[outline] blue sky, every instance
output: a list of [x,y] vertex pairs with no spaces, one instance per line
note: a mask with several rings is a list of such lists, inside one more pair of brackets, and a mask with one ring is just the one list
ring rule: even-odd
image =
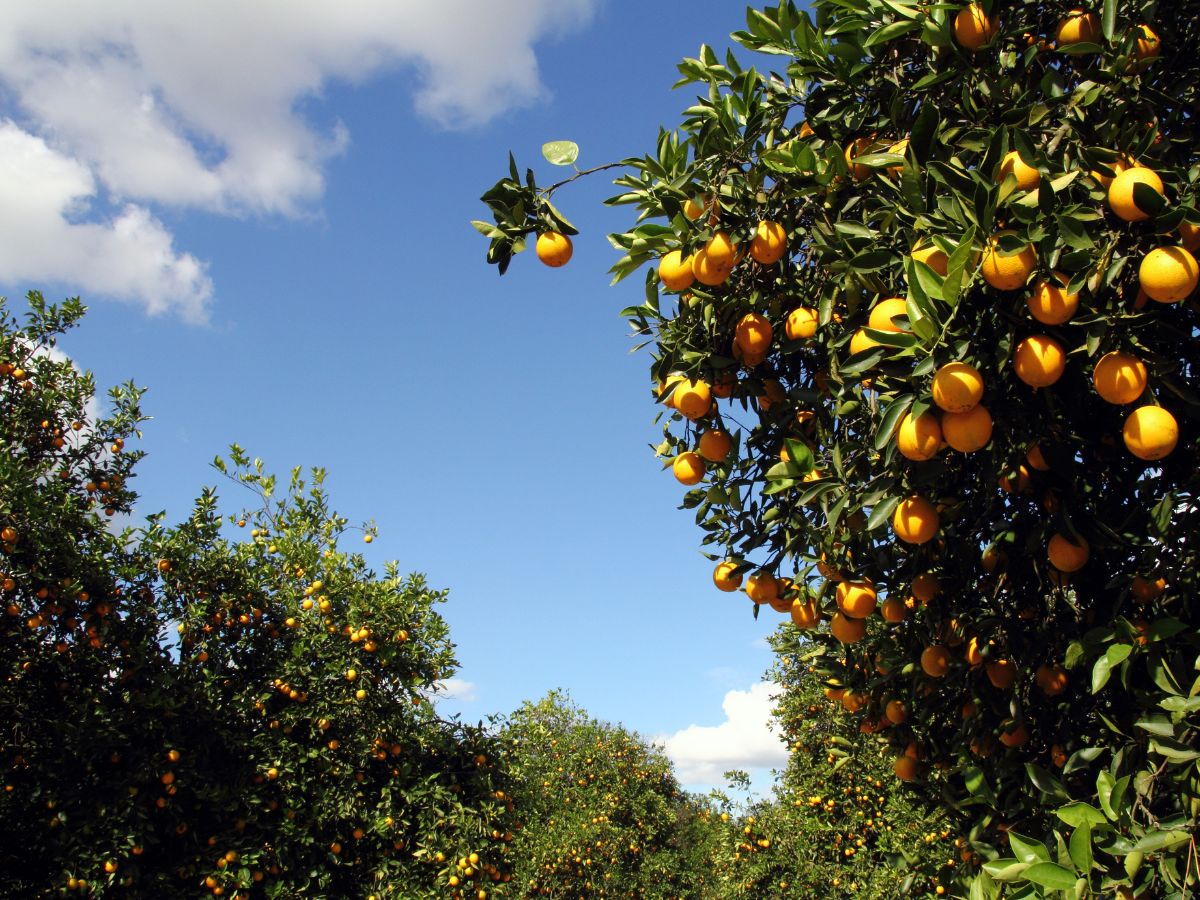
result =
[[[665,739],[689,784],[707,785],[728,766],[779,763],[783,752],[763,730],[770,613],[755,623],[745,597],[715,591],[691,513],[676,509],[683,490],[648,449],[657,439],[645,352],[636,354],[618,310],[640,299],[639,277],[610,289],[607,269],[616,258],[604,235],[628,226],[629,212],[601,207],[613,186],[600,174],[560,193],[555,201],[581,231],[571,264],[551,271],[527,253],[501,278],[483,261],[487,243],[467,223],[487,214],[477,197],[505,172],[509,149],[546,184],[562,174],[539,158],[543,140],[579,141],[581,168],[644,152],[692,99],[671,89],[677,60],[743,26],[743,5],[712,2],[617,3],[588,0],[422,4],[375,2],[329,4],[215,2],[200,26],[173,6],[60,0],[20,12],[0,57],[0,290],[12,299],[38,287],[52,297],[80,293],[92,312],[62,348],[106,386],[129,378],[148,386],[140,510],[182,517],[202,484],[216,483],[209,461],[235,441],[282,474],[295,465],[326,467],[334,504],[351,521],[376,520],[380,538],[365,551],[380,564],[393,558],[451,593],[444,608],[462,664],[452,708],[477,719],[562,686],[592,714]],[[230,485],[221,489],[230,508],[241,502]]]

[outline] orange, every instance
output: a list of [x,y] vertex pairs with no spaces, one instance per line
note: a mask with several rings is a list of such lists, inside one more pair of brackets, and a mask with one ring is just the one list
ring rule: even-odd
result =
[[727,232],[717,231],[705,245],[704,250],[708,264],[717,268],[732,268],[737,261],[737,245],[733,243]]
[[1027,299],[1027,305],[1034,318],[1041,323],[1049,325],[1060,325],[1071,319],[1077,310],[1079,303],[1079,293],[1069,293],[1065,290],[1068,281],[1064,275],[1056,272],[1053,277],[1061,283],[1057,285],[1044,279],[1036,280],[1031,294]]
[[799,129],[798,136],[801,138],[809,137],[815,134],[815,133],[810,124],[805,120],[801,122]]
[[984,253],[981,268],[982,276],[987,283],[998,290],[1011,291],[1023,287],[1036,267],[1038,259],[1035,248],[1030,244],[1015,253],[1004,255],[997,250],[997,241],[993,237]]
[[979,646],[979,637],[972,636],[967,642],[966,648],[964,652],[964,658],[970,667],[975,667],[983,663],[982,653]]
[[1135,49],[1135,55],[1139,63],[1138,69],[1143,68],[1159,56],[1161,49],[1161,42],[1155,32],[1146,24],[1137,25],[1137,30],[1140,32]]
[[1117,405],[1123,405],[1131,403],[1138,399],[1146,389],[1148,376],[1146,367],[1138,357],[1117,351],[1103,355],[1094,367],[1093,380],[1097,391],[1106,402]]
[[560,267],[566,264],[571,258],[573,251],[571,239],[567,236],[557,232],[546,232],[538,236],[536,243],[536,253],[539,259],[546,265],[552,267]]
[[870,615],[877,607],[877,592],[871,583],[866,581],[854,582],[845,581],[838,584],[836,590],[836,596],[839,609],[848,617],[859,619],[863,619]]
[[938,514],[931,503],[918,495],[913,495],[903,500],[897,505],[893,517],[893,528],[898,539],[909,543],[922,544],[930,540],[938,530],[939,524]]
[[1153,248],[1143,259],[1139,268],[1140,287],[1150,298],[1160,302],[1176,302],[1187,298],[1195,289],[1200,278],[1200,268],[1191,253],[1181,246]]
[[1024,464],[1020,464],[1017,469],[1015,482],[1007,475],[1001,476],[998,481],[1000,487],[1008,493],[1029,493],[1032,489],[1032,484],[1029,470]]
[[936,415],[928,410],[914,419],[910,412],[906,412],[900,423],[897,433],[897,447],[902,456],[913,461],[924,461],[932,458],[937,454],[943,439],[942,428]]
[[[894,143],[887,148],[888,153],[902,156],[906,154],[909,142],[906,137]],[[903,165],[889,166],[886,170],[887,175],[891,178],[899,176],[903,169]]]
[[661,258],[658,273],[660,281],[665,289],[672,291],[678,291],[685,290],[693,284],[695,277],[693,270],[693,259],[691,255],[683,259],[681,250],[676,249],[669,252]]
[[770,265],[779,261],[784,255],[786,251],[786,231],[781,224],[771,221],[762,221],[758,225],[749,250],[751,257],[763,265]]
[[1126,156],[1121,156],[1113,161],[1104,163],[1105,166],[1113,171],[1114,175],[1110,176],[1095,170],[1090,171],[1091,176],[1097,180],[1106,190],[1110,187],[1112,182],[1116,175],[1138,164]]
[[987,445],[991,438],[993,425],[991,415],[982,404],[978,404],[968,411],[961,413],[945,413],[942,418],[942,431],[946,442],[955,450],[965,453],[975,452]]
[[914,597],[923,605],[932,601],[937,595],[940,589],[940,584],[937,576],[932,573],[927,572],[919,575],[914,578],[911,585],[911,591]]
[[712,406],[712,396],[710,386],[703,379],[686,379],[678,383],[673,392],[671,404],[681,413],[689,419],[694,421],[708,414]]
[[790,614],[793,622],[798,628],[807,629],[815,627],[820,621],[820,615],[812,600],[794,599],[791,604]]
[[1180,223],[1178,231],[1181,243],[1185,249],[1194,254],[1200,247],[1200,225],[1185,221]]
[[690,198],[685,201],[683,205],[683,211],[685,216],[689,219],[694,221],[700,219],[704,214],[711,202],[713,208],[714,217],[717,212],[719,207],[710,196],[702,195],[696,198]]
[[944,677],[949,671],[950,654],[946,647],[939,645],[933,645],[926,648],[921,654],[920,663],[922,670],[930,677],[939,678]]
[[1049,386],[1058,381],[1065,369],[1065,354],[1060,344],[1052,338],[1044,335],[1034,335],[1021,340],[1014,353],[1014,370],[1019,379],[1030,386],[1038,388]]
[[885,708],[885,716],[890,723],[894,724],[902,724],[907,720],[908,712],[904,703],[900,700],[896,699],[889,702]]
[[868,322],[868,327],[876,330],[890,332],[901,332],[905,330],[893,322],[894,317],[907,315],[906,300],[897,296],[880,301],[871,311]]
[[915,759],[906,755],[902,755],[896,759],[894,766],[894,772],[897,778],[904,782],[912,782],[917,778],[919,770],[919,762]]
[[1035,681],[1038,687],[1048,696],[1055,696],[1062,693],[1069,681],[1067,673],[1061,665],[1056,663],[1052,665],[1043,664],[1037,668],[1035,675]]
[[680,483],[687,486],[693,485],[701,481],[705,473],[705,464],[698,454],[691,451],[687,451],[676,456],[672,464],[673,474]]
[[856,330],[851,340],[849,350],[852,355],[881,345],[866,334],[863,328]]
[[1011,150],[1003,157],[997,175],[997,181],[1001,182],[1010,174],[1014,176],[1019,190],[1028,191],[1038,187],[1040,180],[1040,173],[1037,168],[1026,163],[1016,150]]
[[854,180],[860,182],[868,178],[872,170],[866,166],[855,164],[853,160],[864,153],[871,143],[871,139],[867,137],[860,137],[846,145],[843,156]]
[[969,51],[977,51],[990,42],[998,32],[999,24],[996,17],[989,18],[981,5],[975,1],[959,10],[954,22],[954,35],[960,46]]
[[1074,8],[1059,23],[1056,33],[1057,45],[1062,46],[1077,43],[1095,43],[1099,40],[1101,33],[1099,17],[1094,13]]
[[814,308],[800,307],[789,313],[785,326],[785,331],[789,340],[805,339],[813,337],[818,326],[818,313]]
[[732,264],[726,265],[718,265],[710,259],[706,248],[701,248],[692,257],[692,269],[695,279],[706,286],[718,286],[728,279],[732,271]]
[[1150,213],[1144,211],[1136,205],[1133,192],[1135,184],[1144,184],[1152,188],[1161,196],[1164,190],[1161,178],[1151,169],[1139,166],[1127,169],[1114,177],[1108,189],[1108,202],[1114,213],[1120,218],[1128,222],[1143,221],[1150,218]]
[[718,428],[713,428],[703,433],[698,441],[697,450],[704,459],[710,462],[719,462],[724,460],[732,450],[732,439],[726,431]]
[[758,313],[749,313],[742,317],[736,326],[734,342],[746,355],[753,355],[764,354],[769,350],[773,337],[773,329],[768,319]]
[[1130,590],[1136,601],[1143,605],[1151,602],[1165,592],[1166,583],[1164,578],[1158,577],[1152,581],[1138,574],[1132,581]]
[[964,413],[973,409],[979,402],[983,394],[984,384],[979,371],[969,364],[961,362],[951,362],[939,368],[934,376],[932,384],[932,397],[935,404],[944,411],[950,413]]
[[1059,571],[1068,573],[1078,571],[1087,563],[1090,551],[1087,541],[1081,537],[1074,540],[1060,533],[1055,533],[1051,538],[1048,544],[1047,553],[1050,563]]
[[739,563],[734,560],[722,560],[715,568],[712,576],[715,586],[723,592],[735,592],[742,584],[742,575],[736,572]]
[[779,596],[780,590],[779,581],[767,570],[758,570],[747,577],[745,590],[748,596],[756,603],[767,603]]
[[1039,445],[1035,443],[1029,447],[1026,453],[1026,460],[1032,468],[1041,471],[1047,471],[1051,468],[1048,462],[1047,462]]
[[986,663],[985,669],[987,676],[994,687],[1001,689],[1008,689],[1014,684],[1016,676],[1016,667],[1009,659],[1000,659]]
[[911,255],[914,260],[924,263],[944,278],[948,270],[948,258],[945,252],[930,242],[929,244],[919,245],[912,247]]
[[1127,448],[1135,456],[1142,460],[1151,461],[1163,458],[1173,451],[1177,443],[1179,434],[1176,420],[1170,412],[1158,406],[1143,406],[1134,410],[1127,418],[1123,428],[1123,437]]
[[904,621],[906,617],[906,607],[904,602],[896,598],[892,597],[884,601],[880,608],[881,614],[885,621],[894,624]]
[[1026,726],[1022,723],[1008,730],[1001,730],[999,738],[1000,742],[1005,746],[1011,748],[1019,747],[1027,742],[1029,738],[1029,734]]
[[850,644],[861,640],[865,634],[866,620],[848,618],[838,611],[832,618],[830,624],[830,633],[840,642]]

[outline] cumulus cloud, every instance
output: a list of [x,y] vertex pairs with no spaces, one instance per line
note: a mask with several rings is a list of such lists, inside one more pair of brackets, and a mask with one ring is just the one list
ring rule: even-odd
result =
[[771,682],[760,682],[745,690],[731,690],[726,693],[722,704],[725,720],[717,725],[692,725],[660,740],[676,768],[680,782],[685,785],[713,785],[721,782],[723,773],[731,769],[749,770],[784,765],[787,759],[786,749],[774,729],[772,712],[778,687]]
[[[310,211],[324,191],[324,165],[348,145],[349,135],[338,121],[316,124],[305,107],[331,83],[359,83],[383,73],[405,71],[416,110],[443,128],[470,128],[544,96],[534,46],[540,40],[584,26],[598,0],[440,0],[347,0],[334,4],[319,0],[209,0],[200,13],[194,5],[133,0],[44,0],[9,8],[0,38],[0,82],[10,138],[0,148],[0,167],[20,167],[27,180],[19,198],[57,241],[59,280],[68,280],[80,258],[92,264],[74,278],[87,288],[142,301],[151,311],[173,310],[199,317],[212,290],[201,263],[172,249],[171,235],[148,210],[157,206],[204,209],[220,215],[295,215]],[[104,271],[98,246],[106,243],[128,251],[113,258],[110,271],[133,265],[137,276]],[[0,260],[0,280],[45,276],[12,268],[10,256]],[[146,245],[141,255],[130,259],[134,243]]]

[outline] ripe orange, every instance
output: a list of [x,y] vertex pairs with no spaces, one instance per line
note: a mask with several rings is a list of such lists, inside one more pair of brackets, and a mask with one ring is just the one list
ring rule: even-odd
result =
[[893,517],[893,528],[897,538],[908,543],[923,544],[930,540],[937,532],[939,525],[938,513],[930,502],[916,494],[903,500],[897,505]]
[[965,49],[973,52],[982,48],[994,38],[999,29],[998,19],[994,17],[989,18],[981,5],[976,1],[960,9],[954,21],[954,32],[957,42]]
[[833,615],[830,624],[830,632],[835,638],[843,643],[856,643],[865,635],[866,619],[855,619],[847,617],[839,611]]
[[839,608],[846,616],[858,619],[864,619],[876,610],[877,602],[877,591],[871,583],[866,581],[854,582],[845,581],[838,584],[836,588],[836,597]]
[[966,412],[944,414],[942,418],[942,431],[946,442],[955,450],[965,453],[974,452],[984,447],[991,439],[993,423],[991,415],[981,403]]
[[1067,673],[1061,665],[1056,663],[1052,665],[1043,664],[1037,668],[1035,675],[1035,681],[1038,687],[1048,696],[1055,696],[1062,693],[1069,681]]
[[897,778],[904,782],[912,782],[917,778],[919,769],[919,761],[907,755],[902,755],[896,759],[894,766],[894,772]]
[[1097,391],[1106,402],[1117,405],[1130,404],[1139,398],[1147,387],[1147,369],[1140,359],[1130,354],[1115,351],[1104,355],[1097,363],[1093,372],[1093,380]]
[[1144,211],[1136,205],[1133,192],[1135,184],[1144,184],[1154,189],[1161,196],[1164,190],[1161,178],[1151,169],[1139,166],[1124,170],[1114,178],[1108,188],[1108,202],[1114,213],[1126,222],[1144,221],[1150,217],[1150,213]]
[[880,612],[885,621],[894,624],[904,621],[907,613],[906,607],[904,602],[894,597],[889,597],[880,607]]
[[750,256],[762,265],[770,265],[779,261],[784,255],[786,251],[787,241],[786,231],[781,224],[771,221],[762,221],[758,225],[750,246]]
[[799,340],[813,337],[818,326],[818,313],[814,308],[800,307],[789,313],[785,326],[786,337],[790,340]]
[[678,291],[685,290],[692,285],[695,280],[695,275],[693,271],[693,257],[682,258],[682,251],[677,249],[669,252],[661,258],[658,271],[659,279],[665,289],[672,291]]
[[1185,299],[1192,294],[1200,280],[1200,268],[1191,253],[1181,246],[1153,248],[1143,259],[1139,268],[1140,287],[1150,298],[1160,302],[1175,302]]
[[696,198],[688,198],[683,205],[683,211],[685,216],[690,220],[695,221],[702,217],[709,203],[710,198],[703,196]]
[[1065,369],[1065,354],[1060,344],[1052,338],[1044,335],[1034,335],[1021,340],[1014,353],[1014,370],[1019,379],[1030,386],[1039,388],[1049,386],[1058,381]]
[[944,278],[948,270],[948,258],[945,252],[932,243],[928,243],[923,245],[919,244],[912,248],[911,255],[913,259],[924,263]]
[[974,408],[979,402],[983,394],[984,384],[979,371],[969,364],[961,362],[951,362],[940,367],[934,376],[932,384],[932,397],[934,402],[940,409],[950,413],[965,413]]
[[1040,173],[1037,168],[1026,163],[1015,149],[1007,153],[1003,158],[997,173],[997,181],[1002,182],[1010,173],[1014,176],[1019,190],[1028,191],[1038,187],[1040,180]]
[[790,613],[793,622],[798,628],[807,629],[815,627],[820,621],[820,614],[812,600],[803,600],[798,598],[792,601]]
[[1047,471],[1051,468],[1048,462],[1047,462],[1039,445],[1035,443],[1028,448],[1025,456],[1026,460],[1032,468],[1041,471]]
[[546,265],[552,267],[560,267],[566,264],[571,258],[573,251],[571,239],[567,236],[557,232],[546,232],[538,236],[536,243],[536,255]]
[[[887,152],[891,154],[904,156],[907,152],[909,141],[906,137],[888,146]],[[889,178],[894,178],[899,176],[903,169],[903,165],[890,166],[885,170]]]
[[906,412],[900,423],[897,433],[897,449],[905,458],[916,461],[924,461],[932,458],[937,454],[943,439],[942,428],[936,415],[930,411],[926,411],[916,418],[912,417],[911,412]]
[[1078,309],[1079,301],[1078,293],[1069,293],[1065,290],[1068,281],[1064,275],[1056,272],[1054,276],[1059,284],[1043,279],[1036,280],[1031,294],[1027,299],[1027,305],[1034,318],[1041,323],[1049,325],[1058,325],[1070,320]]
[[968,665],[973,668],[983,663],[983,659],[979,644],[979,637],[973,636],[968,639],[964,653],[964,658]]
[[705,245],[704,250],[708,264],[716,268],[731,268],[737,263],[737,245],[733,243],[728,233],[724,231],[717,231]]
[[943,678],[949,671],[950,654],[946,647],[939,645],[931,645],[922,652],[920,660],[921,667],[925,674],[934,678]]
[[1200,225],[1185,221],[1180,223],[1178,231],[1181,243],[1185,249],[1194,254],[1200,247]]
[[1130,588],[1131,593],[1139,604],[1148,604],[1165,592],[1166,584],[1165,579],[1161,577],[1151,580],[1138,574],[1132,581]]
[[1016,667],[1009,659],[999,659],[987,663],[985,667],[987,677],[994,687],[1001,689],[1011,688],[1016,678]]
[[912,580],[911,591],[914,597],[923,605],[928,604],[936,597],[940,589],[940,584],[937,576],[932,573],[927,572],[918,575]]
[[867,179],[871,173],[871,169],[866,166],[856,164],[853,160],[864,153],[870,145],[871,139],[867,137],[860,137],[845,145],[843,156],[855,182],[860,182]]
[[861,328],[856,330],[851,340],[849,347],[851,355],[855,354],[880,345],[867,335],[864,329]]
[[893,297],[882,300],[872,308],[868,322],[868,327],[876,330],[888,332],[903,332],[903,328],[893,322],[894,317],[907,315],[906,302],[905,298]]
[[1002,475],[998,481],[1000,487],[1008,493],[1029,493],[1032,489],[1032,483],[1029,470],[1024,464],[1020,464],[1017,469],[1015,482],[1007,475]]
[[987,283],[998,290],[1010,291],[1022,288],[1036,267],[1038,260],[1035,248],[1031,245],[1027,245],[1016,253],[1005,255],[1000,253],[997,247],[997,240],[993,237],[984,253],[980,272]]
[[743,316],[739,321],[735,329],[734,343],[747,355],[765,354],[769,349],[773,338],[773,329],[768,319],[760,314],[756,313],[750,313]]
[[698,443],[697,450],[704,459],[710,462],[719,462],[724,460],[732,450],[732,439],[726,431],[718,428],[714,428],[702,433]]
[[1013,748],[1021,746],[1027,742],[1029,738],[1029,732],[1023,723],[1006,730],[1001,730],[999,737],[1000,742],[1006,747]]
[[685,451],[674,458],[672,465],[673,474],[680,483],[686,486],[697,484],[705,475],[705,464],[697,453],[690,451]]
[[1147,25],[1142,24],[1135,27],[1140,32],[1135,49],[1135,55],[1139,63],[1138,70],[1142,69],[1159,56],[1161,49],[1161,42],[1155,32]]
[[1113,171],[1114,175],[1110,176],[1104,174],[1097,170],[1092,170],[1090,173],[1107,191],[1116,175],[1137,164],[1137,163],[1127,156],[1119,156],[1113,161],[1103,163],[1107,168]]
[[679,382],[672,394],[672,405],[687,418],[694,421],[708,414],[712,406],[712,396],[710,386],[703,379],[687,379]]
[[1056,35],[1057,45],[1062,46],[1077,43],[1093,43],[1097,42],[1101,34],[1099,17],[1094,13],[1074,8],[1060,22],[1057,28]]
[[1048,543],[1047,554],[1050,562],[1058,571],[1067,573],[1079,570],[1087,563],[1090,552],[1089,546],[1086,540],[1079,536],[1077,541],[1057,532]]
[[1132,454],[1142,460],[1151,461],[1163,458],[1173,451],[1178,441],[1178,425],[1173,415],[1167,410],[1157,406],[1143,406],[1134,410],[1127,418],[1123,428],[1124,443]]
[[759,604],[767,603],[779,596],[780,586],[778,581],[773,574],[765,570],[757,570],[747,578],[745,590],[750,599]]
[[724,560],[715,567],[712,577],[715,585],[720,590],[726,592],[736,591],[742,584],[742,574],[734,572],[739,564],[734,560]]
[[732,270],[732,265],[717,265],[710,259],[706,249],[702,248],[692,255],[692,269],[695,279],[706,286],[716,286],[722,284],[730,277]]
[[885,708],[885,716],[890,723],[894,724],[902,724],[907,720],[908,712],[904,702],[895,698],[889,702]]

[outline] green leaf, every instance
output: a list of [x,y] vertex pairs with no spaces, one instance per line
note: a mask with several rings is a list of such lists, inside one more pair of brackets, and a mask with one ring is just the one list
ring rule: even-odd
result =
[[1032,866],[1030,862],[1010,858],[1004,858],[984,863],[983,868],[993,879],[1004,882],[1017,880],[1022,877],[1025,871]]
[[1106,41],[1111,42],[1114,38],[1117,7],[1117,0],[1104,0],[1101,21],[1103,34]]
[[1149,832],[1135,844],[1135,851],[1148,852],[1157,851],[1163,849],[1170,849],[1188,843],[1191,839],[1190,832],[1183,830],[1158,830]]
[[1038,885],[1055,890],[1066,890],[1074,887],[1077,877],[1072,871],[1060,865],[1050,862],[1041,862],[1027,868],[1023,874],[1024,878]]
[[1042,793],[1050,795],[1056,799],[1063,800],[1069,799],[1069,795],[1061,783],[1046,770],[1032,763],[1025,763],[1025,769],[1030,780]]
[[890,251],[875,250],[861,253],[857,255],[849,261],[850,268],[858,272],[872,272],[890,267],[898,261],[898,257]]
[[1092,841],[1091,827],[1086,823],[1074,829],[1069,840],[1069,854],[1078,871],[1085,874],[1091,870],[1093,864]]
[[1017,859],[1023,862],[1032,863],[1041,861],[1049,863],[1050,857],[1049,852],[1043,844],[1010,830],[1008,834],[1009,843]]
[[911,21],[898,21],[882,27],[875,31],[864,44],[865,48],[877,46],[888,42],[920,28],[920,23]]
[[1200,759],[1200,751],[1193,750],[1188,745],[1176,740],[1163,737],[1151,738],[1149,745],[1150,751],[1165,757],[1172,762],[1179,763]]
[[876,449],[882,449],[890,442],[904,414],[910,407],[915,398],[914,394],[903,394],[895,399],[887,408],[882,417],[875,436],[874,445]]
[[972,257],[976,235],[975,227],[971,227],[963,236],[954,252],[950,255],[947,265],[947,275],[944,280],[942,289],[943,299],[952,306],[957,304],[964,282],[966,268]]
[[880,527],[887,522],[895,510],[901,498],[899,497],[890,497],[876,503],[867,521],[866,530],[871,531]]
[[1157,215],[1165,209],[1167,204],[1166,199],[1155,189],[1141,182],[1137,182],[1133,185],[1132,198],[1135,206],[1143,212],[1153,216]]
[[802,441],[787,438],[784,443],[791,461],[791,465],[803,475],[807,474],[813,470],[815,462],[811,448]]
[[1058,808],[1055,814],[1070,827],[1077,828],[1084,826],[1093,827],[1105,825],[1107,820],[1102,812],[1089,804],[1082,802],[1074,802]]
[[550,164],[561,166],[570,166],[577,160],[579,153],[579,147],[575,142],[567,140],[545,142],[542,147],[542,155]]
[[996,801],[995,796],[983,770],[976,766],[968,766],[963,770],[964,783],[970,793],[985,800],[994,805]]

